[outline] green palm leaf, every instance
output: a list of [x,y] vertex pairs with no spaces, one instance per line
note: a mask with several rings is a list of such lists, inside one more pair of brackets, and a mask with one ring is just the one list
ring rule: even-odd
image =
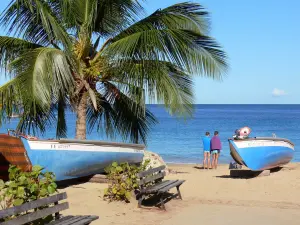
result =
[[25,40],[39,44],[44,45],[48,45],[54,43],[63,45],[67,49],[71,48],[71,40],[63,25],[64,24],[59,23],[59,17],[58,12],[51,8],[51,5],[44,1],[40,0],[18,0],[13,3],[10,6],[1,16],[0,23],[6,28],[8,28],[9,33],[14,32],[14,35],[23,36]]
[[204,10],[202,6],[198,4],[185,2],[187,3],[182,3],[173,5],[164,9],[157,10],[149,16],[135,23],[126,29],[121,32],[113,38],[113,41],[116,41],[129,35],[135,33],[142,32],[148,30],[178,29],[188,30],[200,33],[201,34],[207,34],[209,27],[209,21],[208,12]]
[[110,44],[106,49],[103,54],[111,58],[115,63],[120,65],[125,59],[129,59],[133,56],[139,60],[161,60],[173,63],[190,73],[212,76],[215,78],[220,78],[220,74],[225,71],[227,66],[226,61],[226,56],[223,51],[220,50],[220,46],[212,39],[206,36],[201,35],[191,31],[176,29],[174,30],[168,29],[162,30],[150,30],[134,33]]
[[26,41],[22,39],[11,37],[4,36],[0,36],[0,64],[2,68],[5,68],[5,72],[7,72],[8,67],[7,69],[8,64],[18,57],[26,52],[26,51],[37,48],[42,47],[42,46],[37,44]]
[[[11,114],[13,105],[17,102],[22,105],[24,112],[19,124],[20,129],[29,131],[34,127],[38,127],[41,131],[45,131],[45,127],[42,123],[47,123],[47,120],[53,119],[52,105],[54,100],[61,98],[58,96],[65,96],[70,93],[73,87],[73,76],[69,67],[70,66],[63,52],[59,50],[51,48],[45,48],[44,47],[34,49],[25,53],[15,60],[9,65],[12,73],[16,74],[16,77],[12,80],[0,87],[0,93],[3,106],[8,109],[7,114]],[[32,125],[29,121],[35,121]],[[61,110],[61,106],[59,105],[59,109]],[[61,123],[64,123],[63,118]]]
[[66,97],[60,95],[58,100],[56,104],[54,104],[58,107],[56,107],[57,113],[57,118],[56,133],[56,137],[58,138],[62,138],[60,137],[66,138],[67,136],[67,126],[65,110],[69,107],[67,107],[68,103],[67,98],[64,98]]
[[[178,67],[175,65],[165,61],[146,60],[142,61],[135,60],[137,61],[127,61],[127,63],[123,62],[123,67],[110,67],[110,74],[112,74],[113,80],[117,84],[119,89],[127,94],[130,98],[135,99],[138,95],[137,103],[142,95],[147,95],[149,100],[153,102],[164,103],[167,109],[169,109],[171,114],[183,116],[183,115],[187,116],[192,114],[193,94],[193,85],[192,76],[186,73],[183,69]],[[137,92],[137,90],[146,90],[141,93]],[[131,97],[130,93],[136,93]]]
[[[147,135],[150,129],[157,121],[154,116],[149,110],[145,108],[145,104],[140,104],[132,100],[134,99],[127,96],[131,94],[121,92],[118,87],[113,84],[108,82],[104,84],[101,91],[103,94],[99,96],[100,113],[96,111],[90,106],[88,112],[88,121],[91,128],[96,126],[99,130],[103,129],[104,125],[107,134],[114,138],[116,133],[122,136],[125,141],[129,138],[130,141],[136,143],[142,142],[145,143],[147,142]],[[103,123],[103,116],[105,119],[106,123]],[[114,129],[110,128],[114,127]]]

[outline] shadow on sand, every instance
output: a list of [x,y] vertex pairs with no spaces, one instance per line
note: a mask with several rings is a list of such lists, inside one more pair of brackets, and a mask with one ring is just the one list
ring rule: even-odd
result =
[[[107,183],[107,179],[104,178],[104,175],[96,174],[98,175],[93,175],[77,178],[67,180],[59,181],[56,182],[58,186],[58,188],[63,189],[74,185],[78,185],[89,182],[102,183]],[[81,187],[73,187],[76,188],[83,188]]]
[[[194,166],[193,168],[201,170],[208,170],[202,166]],[[212,170],[212,168],[207,169],[210,170]]]
[[257,177],[263,176],[267,176],[271,174],[271,173],[275,173],[280,171],[284,168],[282,167],[276,167],[278,168],[274,168],[268,171],[269,170],[261,171],[255,171],[239,169],[235,169],[230,171],[230,175],[224,175],[216,176],[217,178],[234,179],[251,179]]
[[[160,210],[160,196],[158,195],[154,195],[148,198],[143,200],[141,208],[151,210],[151,209],[155,209],[159,208]],[[173,199],[177,199],[178,195],[179,194],[165,193],[164,192],[163,199],[163,200],[165,204]],[[167,208],[167,205],[164,206]]]

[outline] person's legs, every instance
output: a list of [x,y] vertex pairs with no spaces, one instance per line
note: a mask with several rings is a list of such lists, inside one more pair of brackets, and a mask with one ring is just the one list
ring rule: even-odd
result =
[[211,168],[211,163],[210,156],[210,152],[207,152],[207,167],[208,169]]
[[216,168],[215,167],[215,161],[216,153],[215,155],[214,151],[212,151],[212,169]]
[[214,154],[216,155],[215,168],[216,169],[217,169],[218,163],[219,153],[216,153],[218,154]]
[[207,152],[204,151],[204,153],[203,166],[204,170],[207,165],[206,163],[207,159]]

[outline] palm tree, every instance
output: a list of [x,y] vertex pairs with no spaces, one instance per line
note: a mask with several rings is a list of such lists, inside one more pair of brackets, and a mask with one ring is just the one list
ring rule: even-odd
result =
[[174,115],[182,115],[191,114],[193,99],[192,75],[197,74],[220,80],[227,66],[225,53],[213,38],[209,37],[209,15],[200,4],[192,3],[182,3],[158,10],[143,19],[145,13],[141,4],[136,0],[13,0],[1,15],[0,24],[7,30],[7,36],[0,36],[0,63],[10,80],[0,87],[0,95],[2,106],[0,123],[11,114],[16,103],[21,106],[23,113],[17,128],[20,132],[45,132],[49,125],[56,125],[57,137],[65,137],[67,130],[65,110],[69,107],[76,112],[76,138],[85,140],[87,132],[94,128],[112,137],[117,134],[134,142],[146,142],[147,132],[156,119],[145,107],[145,99],[164,104],[167,110]]

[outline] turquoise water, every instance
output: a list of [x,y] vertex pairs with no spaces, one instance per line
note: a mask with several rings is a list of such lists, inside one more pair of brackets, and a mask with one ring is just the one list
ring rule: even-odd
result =
[[[223,149],[219,160],[223,163],[227,163],[231,161],[227,139],[231,138],[235,129],[245,126],[249,126],[252,130],[251,136],[271,136],[274,132],[277,137],[288,138],[295,144],[295,156],[293,161],[300,161],[300,154],[297,150],[300,143],[300,105],[195,105],[195,111],[193,117],[185,121],[171,117],[160,105],[148,105],[147,107],[155,114],[160,123],[153,127],[148,140],[147,149],[160,154],[166,162],[181,163],[200,163],[202,159],[202,146],[201,137],[207,131],[213,132],[218,129],[222,141]],[[68,137],[73,138],[75,133],[74,129],[75,121],[75,117],[72,112],[68,112],[68,129],[69,127]],[[7,128],[15,128],[18,120],[14,119],[8,124],[5,124],[0,130],[5,133]],[[88,139],[106,139],[105,136],[93,132],[88,135]],[[50,127],[44,137],[51,138],[55,138],[55,129]]]

